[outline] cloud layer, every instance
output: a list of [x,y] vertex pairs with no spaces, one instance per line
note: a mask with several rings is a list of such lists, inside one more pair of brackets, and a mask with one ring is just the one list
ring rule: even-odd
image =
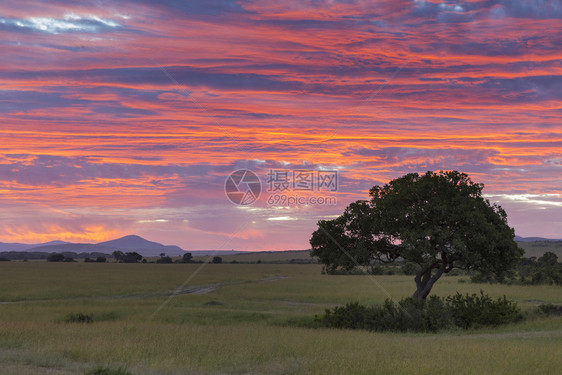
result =
[[[0,207],[0,241],[36,241],[47,239],[99,240],[133,232],[187,248],[304,249],[318,219],[340,213],[349,202],[366,197],[368,188],[409,172],[454,168],[469,173],[475,181],[485,183],[487,193],[505,207],[517,234],[561,237],[562,157],[562,61],[559,45],[562,38],[562,5],[561,1],[362,1],[258,1],[250,0],[103,2],[74,1],[20,2],[10,0],[0,3]],[[224,194],[224,180],[236,169],[253,169],[265,183],[269,169],[339,170],[338,206],[309,205],[270,207],[264,193],[252,209],[234,206]]]

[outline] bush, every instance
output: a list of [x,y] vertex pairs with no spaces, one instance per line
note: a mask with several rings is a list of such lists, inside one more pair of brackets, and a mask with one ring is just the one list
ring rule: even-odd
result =
[[107,260],[107,258],[103,256],[99,256],[96,258],[96,262],[101,263],[105,263]]
[[61,262],[65,260],[65,256],[63,254],[57,253],[52,253],[54,254],[50,254],[47,258],[47,261],[52,262]]
[[562,315],[562,306],[558,306],[553,304],[548,303],[550,304],[542,304],[538,306],[539,312],[545,315],[558,315],[558,316]]
[[420,332],[432,332],[457,326],[465,329],[486,326],[493,326],[515,322],[523,319],[523,315],[515,303],[506,299],[505,297],[494,300],[481,292],[480,296],[473,294],[464,296],[458,293],[454,296],[444,299],[437,296],[432,296],[426,300],[415,300],[411,298],[406,298],[397,303],[387,298],[383,305],[367,306],[361,305],[356,302],[336,307],[332,310],[327,309],[324,315],[315,317],[315,323],[320,326],[333,328],[364,329],[375,331],[392,331],[403,332],[407,331]]
[[449,328],[453,326],[454,321],[451,313],[443,299],[436,296],[430,296],[427,300],[423,301],[407,298],[400,301],[400,305],[405,313],[407,313],[404,319],[405,324],[402,330],[411,331],[436,332],[441,329]]
[[112,369],[105,367],[99,367],[86,372],[85,375],[132,375],[132,373],[128,371],[124,368]]
[[463,296],[458,291],[456,295],[447,297],[447,301],[455,320],[455,324],[460,327],[467,329],[472,327],[491,326],[496,326],[516,322],[523,319],[523,315],[515,302],[506,299],[505,297],[494,300],[480,290],[480,297],[476,294],[469,295],[467,294]]
[[94,319],[92,314],[76,313],[72,313],[68,315],[67,316],[64,321],[67,323],[93,323]]
[[325,326],[333,328],[364,329],[368,329],[367,322],[369,310],[366,306],[361,305],[357,302],[349,303],[344,306],[340,306],[334,307],[333,313],[330,309],[326,309],[325,315],[317,319],[326,325]]
[[167,256],[160,256],[162,257],[155,262],[158,263],[162,263],[169,264],[173,263],[173,261],[171,257]]
[[397,304],[388,298],[384,304],[368,307],[356,303],[349,303],[344,306],[336,307],[332,311],[327,309],[324,316],[315,318],[322,326],[334,328],[363,329],[374,331],[401,331],[436,332],[437,330],[447,328],[453,325],[452,317],[442,299],[436,296],[432,296],[426,301],[413,300],[412,298],[405,298]]

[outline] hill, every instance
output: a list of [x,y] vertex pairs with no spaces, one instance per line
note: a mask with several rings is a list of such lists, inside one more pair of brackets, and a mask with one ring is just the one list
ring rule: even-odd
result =
[[98,243],[97,245],[100,246],[118,249],[124,251],[135,251],[144,256],[156,256],[162,253],[166,253],[166,255],[182,255],[185,251],[181,248],[174,245],[163,245],[159,243],[150,241],[136,235],[130,235],[117,239]]
[[118,248],[113,248],[96,244],[78,243],[66,243],[66,244],[38,246],[28,250],[30,252],[61,253],[69,252],[80,253],[101,253],[110,254],[114,251],[119,250]]
[[[40,244],[2,243],[0,243],[0,253],[4,253],[27,252],[25,253],[40,255],[39,259],[45,259],[45,254],[54,253],[97,253],[110,254],[115,251],[119,250],[125,252],[136,252],[146,257],[157,256],[162,253],[171,256],[183,255],[186,252],[178,246],[170,245],[164,245],[156,242],[150,241],[136,235],[130,235],[120,238],[95,244],[87,243],[73,243],[61,241],[52,241]],[[25,256],[23,259],[36,259]]]
[[19,251],[26,251],[33,248],[41,246],[55,245],[68,244],[69,242],[54,240],[56,241],[51,241],[43,243],[35,244],[13,243],[6,243],[0,242],[0,252]]

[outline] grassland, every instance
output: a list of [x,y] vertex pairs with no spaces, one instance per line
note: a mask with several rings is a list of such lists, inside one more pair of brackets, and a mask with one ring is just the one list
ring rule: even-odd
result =
[[[229,263],[233,261],[242,263],[249,262],[255,262],[259,261],[267,263],[283,262],[286,263],[292,260],[295,262],[315,262],[316,260],[311,258],[308,250],[301,250],[299,251],[291,251],[253,252],[228,254],[220,255],[224,262]],[[529,242],[517,242],[518,245],[525,250],[524,257],[541,257],[546,252],[552,252],[562,259],[562,241],[533,241]],[[193,258],[198,261],[204,261],[209,257],[205,256],[197,256]],[[157,258],[151,259],[156,260]]]
[[[81,374],[100,365],[115,368],[125,366],[134,374],[432,374],[558,374],[562,365],[562,317],[536,318],[520,324],[474,332],[452,331],[435,334],[386,334],[344,330],[310,329],[287,325],[287,321],[320,313],[326,308],[354,300],[364,303],[380,303],[389,295],[398,299],[413,293],[412,276],[329,276],[320,274],[321,265],[261,264],[143,264],[52,263],[36,261],[0,263],[0,374]],[[493,297],[505,295],[517,301],[524,310],[532,311],[539,302],[562,304],[562,288],[554,286],[513,286],[461,283],[462,277],[445,277],[437,283],[434,292],[440,295],[477,292],[482,288]],[[69,313],[93,314],[94,324],[65,323]]]
[[546,252],[551,252],[557,255],[559,259],[562,259],[562,241],[534,241],[530,242],[518,242],[518,245],[525,250],[525,257],[541,257]]
[[[250,252],[241,252],[230,254],[219,255],[225,263],[235,262],[244,263],[253,263],[257,262],[272,263],[288,263],[292,261],[302,263],[315,263],[317,262],[316,258],[311,258],[309,250],[297,250],[293,251],[272,251]],[[196,256],[193,260],[201,261],[205,261],[209,256]]]

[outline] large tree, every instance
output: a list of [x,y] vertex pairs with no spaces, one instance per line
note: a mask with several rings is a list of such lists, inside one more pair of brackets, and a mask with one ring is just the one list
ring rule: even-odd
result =
[[396,179],[383,186],[374,186],[369,193],[372,199],[351,203],[342,215],[332,220],[321,220],[311,238],[312,252],[325,266],[328,273],[333,273],[339,269],[350,270],[357,266],[370,266],[374,261],[392,262],[400,258],[420,265],[415,277],[416,289],[413,298],[425,300],[438,278],[456,268],[475,270],[501,279],[514,267],[523,253],[514,240],[514,230],[508,226],[506,212],[499,206],[482,197],[483,184],[473,183],[468,175],[455,171],[443,172],[428,172],[422,175],[412,173]]

